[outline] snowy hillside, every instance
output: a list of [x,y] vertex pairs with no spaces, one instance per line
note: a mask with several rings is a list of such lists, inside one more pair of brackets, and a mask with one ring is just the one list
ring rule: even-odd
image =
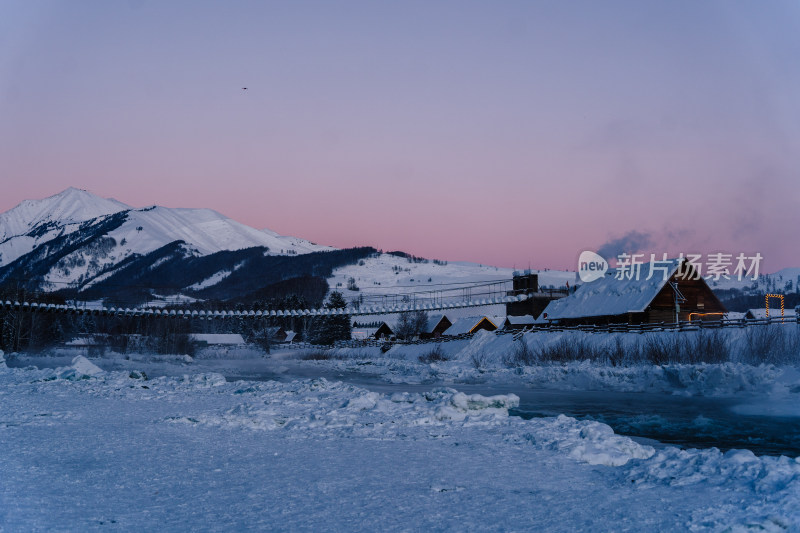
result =
[[759,273],[758,278],[754,281],[749,277],[739,280],[732,276],[730,280],[721,279],[717,281],[708,282],[712,288],[729,289],[749,290],[757,292],[796,292],[800,281],[800,268],[785,268],[771,274],[767,274]]
[[[336,270],[328,280],[331,288],[342,292],[348,301],[359,300],[366,306],[394,305],[405,296],[410,301],[441,301],[462,300],[466,297],[474,299],[487,299],[512,289],[513,269],[463,262],[453,262],[412,259],[393,254],[384,253]],[[538,272],[540,287],[562,287],[567,283],[573,285],[575,281],[575,272],[543,270]]]

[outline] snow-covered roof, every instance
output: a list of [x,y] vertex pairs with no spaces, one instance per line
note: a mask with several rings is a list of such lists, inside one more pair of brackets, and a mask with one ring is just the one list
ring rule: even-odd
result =
[[287,330],[289,331],[286,331],[286,335],[285,340],[283,341],[288,343],[293,341],[297,335],[297,333],[291,330]]
[[190,334],[191,341],[204,342],[210,345],[237,345],[246,344],[241,334]]
[[[785,309],[782,316],[780,308],[770,308],[769,318],[782,317],[780,316],[796,318],[797,314],[796,310],[792,309]],[[767,318],[766,308],[757,308],[753,309],[749,309],[745,314],[745,318],[762,319]]]
[[487,316],[488,319],[499,329],[501,329],[504,325],[506,321],[507,316],[494,315],[496,316]]
[[[422,333],[432,334],[437,325],[440,323],[443,318],[447,318],[446,315],[440,314],[434,315],[429,315],[428,320],[424,329]],[[452,324],[453,321],[448,318]]]
[[531,325],[535,323],[535,318],[531,315],[524,315],[522,316],[509,316],[505,317],[508,323],[514,325]]
[[452,326],[443,333],[450,336],[465,334],[468,333],[483,320],[485,319],[497,327],[497,326],[489,317],[483,316],[477,317],[466,317],[458,319],[454,322]]
[[665,285],[670,277],[674,275],[679,265],[679,260],[670,260],[666,266],[667,272],[665,277],[663,270],[656,270],[649,280],[650,263],[641,264],[638,276],[634,275],[631,279],[616,279],[618,269],[610,269],[604,277],[595,281],[581,284],[575,292],[567,297],[551,301],[537,321],[542,322],[558,319],[621,315],[631,312],[643,312]]

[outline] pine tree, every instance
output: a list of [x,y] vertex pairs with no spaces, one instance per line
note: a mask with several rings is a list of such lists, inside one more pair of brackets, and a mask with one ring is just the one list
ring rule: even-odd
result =
[[[345,314],[339,315],[332,315],[319,317],[314,325],[311,333],[312,343],[324,345],[332,345],[335,341],[342,340],[349,340],[351,337],[351,324],[350,315]],[[333,291],[330,295],[328,301],[324,306],[328,309],[346,309],[347,303],[341,292]]]

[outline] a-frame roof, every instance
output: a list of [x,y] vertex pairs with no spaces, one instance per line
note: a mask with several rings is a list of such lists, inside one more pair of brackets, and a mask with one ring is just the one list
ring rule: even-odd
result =
[[[664,287],[668,281],[678,270],[681,260],[675,259],[659,265],[665,268],[655,268],[652,276],[650,276],[650,262],[641,264],[638,277],[634,274],[631,279],[617,279],[618,269],[610,269],[604,277],[592,282],[584,283],[570,296],[549,302],[538,321],[604,316],[612,316],[643,312]],[[685,265],[684,269],[694,273],[690,266]]]

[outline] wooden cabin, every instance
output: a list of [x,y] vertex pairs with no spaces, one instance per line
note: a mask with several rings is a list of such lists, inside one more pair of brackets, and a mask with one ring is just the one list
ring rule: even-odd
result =
[[[684,260],[672,260],[651,275],[649,262],[640,266],[639,275],[628,279],[618,279],[616,269],[609,270],[603,278],[582,285],[568,297],[550,302],[536,322],[542,323],[557,323],[565,325],[594,324],[611,324],[674,323],[677,315],[680,321],[697,320],[719,320],[726,310],[703,278],[697,275],[696,270]],[[672,284],[677,284],[678,296]]]
[[382,322],[376,330],[373,337],[377,340],[384,339],[388,339],[395,335],[392,329],[386,322]]
[[444,335],[449,336],[454,336],[464,334],[470,334],[480,330],[493,331],[499,328],[488,317],[485,316],[481,317],[469,317],[457,319],[450,328],[445,331]]
[[527,327],[532,327],[535,323],[535,318],[531,315],[524,315],[522,316],[508,316],[502,321],[502,325],[499,325],[499,329],[508,330],[521,330]]
[[441,337],[447,329],[451,327],[453,323],[446,315],[430,315],[424,329],[420,334],[420,339],[428,339]]

